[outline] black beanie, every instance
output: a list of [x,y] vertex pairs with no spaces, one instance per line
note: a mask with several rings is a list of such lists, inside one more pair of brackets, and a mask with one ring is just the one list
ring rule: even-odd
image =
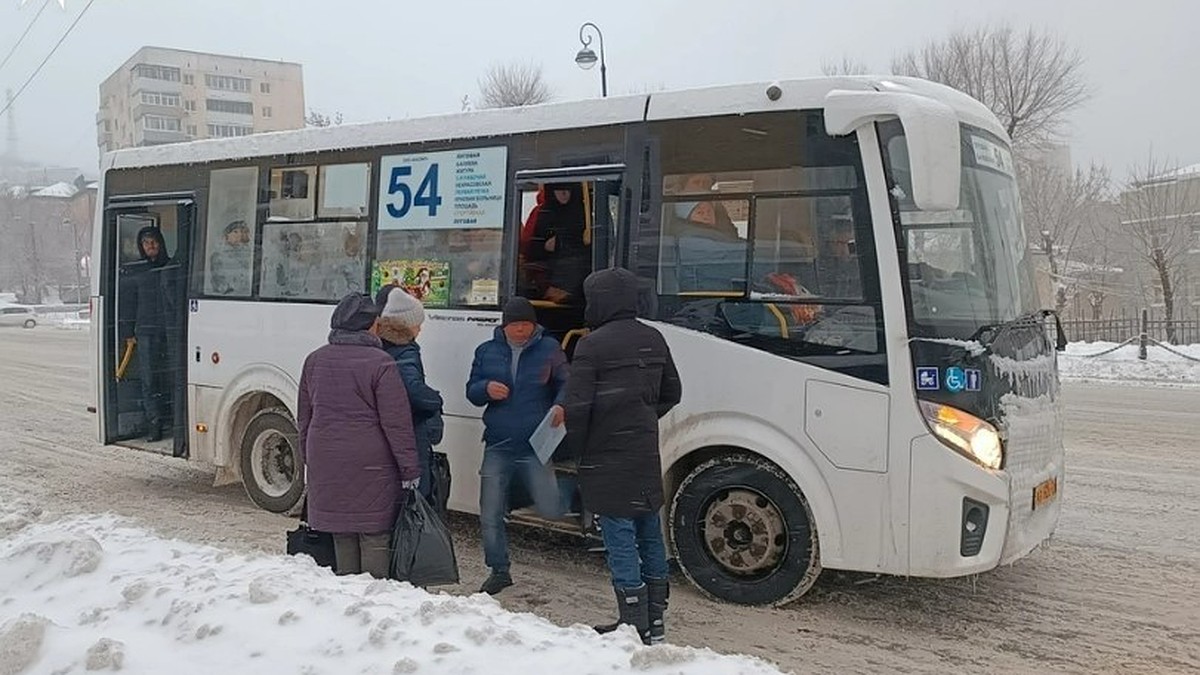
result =
[[368,295],[359,293],[350,293],[341,300],[332,313],[330,325],[332,329],[337,329],[351,331],[365,331],[371,327],[380,313],[380,308]]
[[517,296],[508,300],[505,304],[502,311],[502,326],[506,326],[515,322],[525,321],[537,323],[537,316],[534,308],[530,301],[523,297]]

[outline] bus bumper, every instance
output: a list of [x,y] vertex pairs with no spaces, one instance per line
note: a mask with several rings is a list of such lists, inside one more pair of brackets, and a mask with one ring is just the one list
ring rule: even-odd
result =
[[1033,459],[1034,452],[1012,453],[1004,472],[995,472],[984,469],[947,448],[931,435],[914,439],[911,445],[909,575],[928,577],[953,577],[983,572],[1023,557],[1052,535],[1061,511],[1062,468],[1061,454],[1037,452],[1038,460]]
[[913,440],[911,446],[909,541],[909,575],[925,577],[955,577],[986,571],[999,565],[1004,548],[1009,521],[1009,481],[1004,473],[988,471],[946,447],[930,434]]

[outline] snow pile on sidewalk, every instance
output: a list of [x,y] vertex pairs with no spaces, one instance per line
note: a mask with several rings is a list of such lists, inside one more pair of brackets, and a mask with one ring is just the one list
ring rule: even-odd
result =
[[[1071,342],[1065,353],[1059,354],[1059,366],[1061,378],[1069,380],[1117,381],[1136,384],[1160,384],[1183,386],[1200,385],[1200,361],[1193,361],[1151,344],[1148,348],[1148,357],[1146,361],[1137,360],[1138,348],[1136,344],[1130,344],[1102,356],[1092,356],[1116,347],[1117,343],[1103,342]],[[1200,359],[1200,345],[1171,346],[1171,348],[1195,359]]]
[[608,673],[614,672],[736,674],[778,673],[763,660],[668,645],[643,647],[629,628],[602,637],[583,625],[561,628],[533,615],[509,613],[487,595],[460,597],[430,593],[396,582],[334,576],[305,557],[236,555],[218,549],[162,539],[113,516],[90,516],[45,523],[35,509],[0,504],[0,675],[23,673],[67,674],[98,670],[179,675],[225,673]]

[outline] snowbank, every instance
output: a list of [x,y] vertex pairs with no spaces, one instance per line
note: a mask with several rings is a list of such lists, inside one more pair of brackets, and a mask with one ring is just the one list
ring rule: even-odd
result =
[[[1069,344],[1066,352],[1059,355],[1060,376],[1066,380],[1118,381],[1129,384],[1180,386],[1200,386],[1200,361],[1191,361],[1152,344],[1148,348],[1148,359],[1142,362],[1137,359],[1138,347],[1133,344],[1122,347],[1116,351],[1102,356],[1089,357],[1113,348],[1118,343],[1102,342],[1074,342]],[[1200,360],[1200,345],[1172,346],[1171,348]]]
[[113,516],[101,515],[46,522],[30,507],[0,504],[0,675],[122,670],[131,673],[426,673],[609,673],[613,672],[739,674],[778,673],[761,660],[669,645],[643,647],[629,628],[601,637],[585,626],[558,627],[534,615],[509,613],[485,594],[466,597],[431,594],[406,584],[358,577],[336,577],[304,557],[236,555],[214,548],[163,539]]

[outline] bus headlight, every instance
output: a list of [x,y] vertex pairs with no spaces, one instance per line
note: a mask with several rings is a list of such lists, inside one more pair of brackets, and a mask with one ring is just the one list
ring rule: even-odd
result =
[[959,409],[937,403],[921,400],[919,404],[922,413],[931,430],[943,443],[986,468],[997,470],[1001,468],[1003,457],[1002,444],[997,429],[986,421]]

